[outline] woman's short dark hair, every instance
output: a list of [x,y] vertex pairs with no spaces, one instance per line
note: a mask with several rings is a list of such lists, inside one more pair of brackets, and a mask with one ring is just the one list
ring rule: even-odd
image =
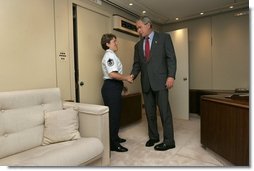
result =
[[106,44],[111,42],[110,41],[114,38],[116,39],[116,36],[114,34],[108,33],[110,34],[103,34],[102,38],[101,39],[101,45],[104,50],[110,49],[109,48]]

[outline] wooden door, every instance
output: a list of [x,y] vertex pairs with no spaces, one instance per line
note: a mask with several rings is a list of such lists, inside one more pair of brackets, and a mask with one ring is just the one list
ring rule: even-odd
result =
[[189,75],[189,68],[188,37],[188,30],[186,27],[185,29],[181,29],[170,32],[169,33],[171,36],[175,51],[177,60],[177,68],[176,77],[175,81],[174,86],[170,91],[169,89],[169,99],[173,116],[174,118],[183,119],[189,119],[189,79],[188,81]]

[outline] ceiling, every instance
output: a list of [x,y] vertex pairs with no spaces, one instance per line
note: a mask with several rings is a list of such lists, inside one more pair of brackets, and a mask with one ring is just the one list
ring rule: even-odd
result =
[[[196,18],[201,17],[212,15],[220,13],[234,10],[239,9],[248,10],[249,6],[249,0],[101,0],[104,2],[114,6],[136,17],[144,15],[148,16],[157,24],[168,24]],[[200,15],[201,11],[205,14]],[[128,5],[132,2],[132,6]],[[229,7],[233,5],[233,8],[229,8]],[[142,11],[146,11],[145,15]],[[178,20],[175,19],[178,18]]]

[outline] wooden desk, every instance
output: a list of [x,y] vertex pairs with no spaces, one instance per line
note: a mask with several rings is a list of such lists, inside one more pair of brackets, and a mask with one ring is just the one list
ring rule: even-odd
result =
[[122,96],[123,102],[121,117],[120,124],[121,127],[128,125],[139,120],[141,120],[142,116],[142,107],[141,102],[142,104],[141,97],[141,93],[135,93],[131,94]]
[[201,144],[207,147],[223,157],[235,165],[242,166],[249,166],[249,99],[235,99],[225,98],[226,95],[206,95],[201,97]]

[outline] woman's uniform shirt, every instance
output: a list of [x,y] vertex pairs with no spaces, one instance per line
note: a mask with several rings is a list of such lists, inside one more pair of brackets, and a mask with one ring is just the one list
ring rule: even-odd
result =
[[120,60],[116,55],[111,49],[107,49],[103,57],[102,62],[103,79],[105,80],[108,79],[113,79],[111,78],[110,78],[109,73],[114,72],[118,72],[119,74],[123,74],[123,69],[122,64]]

